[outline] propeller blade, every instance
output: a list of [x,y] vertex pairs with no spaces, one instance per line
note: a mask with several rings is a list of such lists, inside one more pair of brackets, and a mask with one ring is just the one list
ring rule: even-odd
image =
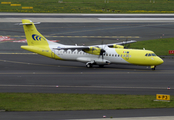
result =
[[100,52],[99,59],[101,55],[103,60],[104,56],[104,53],[107,52],[103,49],[101,49]]
[[102,48],[100,50],[99,59],[101,55],[103,60],[104,58],[104,53],[106,52],[103,48],[103,39],[102,42]]

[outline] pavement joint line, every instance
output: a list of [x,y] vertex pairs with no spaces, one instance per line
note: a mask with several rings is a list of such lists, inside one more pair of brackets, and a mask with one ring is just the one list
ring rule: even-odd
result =
[[[153,73],[149,72],[145,71],[147,72],[129,72],[129,73],[125,71],[124,73],[124,71],[120,72],[116,71],[114,72],[82,72],[84,73],[78,72],[11,72],[9,73],[5,72],[1,72],[0,75],[100,75],[111,74],[109,75],[115,74],[113,75],[118,74],[133,74],[131,75],[138,74],[152,74],[154,75],[155,73],[158,74],[168,74],[166,73],[170,74],[174,72],[174,71],[168,72],[169,71],[163,72],[158,72]],[[17,62],[16,63],[26,64],[28,63]],[[63,67],[72,67],[70,66],[60,66]],[[42,65],[40,64],[31,64],[34,65]],[[50,65],[44,65],[47,66],[52,66]],[[115,70],[119,70],[117,69],[112,69]],[[75,67],[73,68],[77,68],[79,67]],[[30,65],[29,62],[28,65]]]
[[[109,89],[107,88],[116,89],[128,89],[126,88],[133,89],[166,89],[166,87],[123,87],[117,86],[119,87],[115,86],[73,86],[63,85],[59,85],[60,88],[66,88],[64,87],[69,88],[85,88],[83,87],[88,88],[102,88]],[[56,87],[56,85],[19,85],[5,84],[0,84],[0,87]]]
[[161,20],[168,21],[173,21],[174,19],[174,18],[97,18],[102,21],[102,20],[111,21],[147,21],[145,20],[150,21],[163,21]]
[[173,120],[174,118],[174,116],[152,116],[150,117],[127,117],[115,118],[111,118],[105,117],[107,118],[102,118],[88,119],[68,119],[71,120]]
[[33,13],[35,14],[31,13],[9,13],[11,12],[7,13],[2,13],[4,12],[0,13],[0,15],[14,15],[12,16],[17,15],[24,16],[24,15],[28,16],[27,15],[31,16],[29,15],[37,16],[41,16],[39,15],[44,16],[42,15],[47,16],[53,16],[51,15],[57,16],[61,16],[59,15],[64,16],[69,16],[67,15],[74,16],[174,16],[174,14],[98,14],[96,13],[92,14],[87,14],[89,13],[85,14],[84,13],[82,14],[76,13],[78,14],[74,13],[69,14],[71,13]]

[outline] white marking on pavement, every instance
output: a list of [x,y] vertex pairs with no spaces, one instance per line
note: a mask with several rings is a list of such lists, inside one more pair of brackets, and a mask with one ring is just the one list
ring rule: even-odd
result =
[[174,116],[155,116],[153,117],[132,117],[118,118],[106,118],[92,119],[70,119],[73,120],[174,120]]
[[129,21],[130,19],[130,21],[134,20],[143,21],[141,20],[145,21],[143,20],[148,21],[157,21],[155,20],[160,21],[158,20],[162,21],[160,20],[165,21],[170,21],[174,20],[174,18],[97,18],[100,20],[115,20],[120,21],[124,20]]

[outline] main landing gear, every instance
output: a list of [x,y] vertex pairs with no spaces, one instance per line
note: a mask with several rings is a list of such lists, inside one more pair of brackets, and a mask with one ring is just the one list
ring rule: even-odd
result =
[[93,65],[91,63],[87,63],[86,66],[88,68],[92,68]]
[[90,61],[92,62],[87,62],[86,65],[87,68],[92,68],[93,66],[94,63],[95,65],[95,61]]
[[[87,69],[88,68],[92,68],[94,64],[95,65],[97,64],[94,62],[89,62],[87,63],[86,64]],[[103,65],[99,65],[100,68],[103,68],[105,66]]]
[[[87,68],[92,68],[93,66],[93,64],[89,63],[87,64],[86,65]],[[100,68],[103,68],[105,66],[103,65],[99,65]]]

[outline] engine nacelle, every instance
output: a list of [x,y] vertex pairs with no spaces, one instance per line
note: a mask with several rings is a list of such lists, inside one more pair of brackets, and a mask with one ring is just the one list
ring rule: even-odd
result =
[[97,55],[101,55],[100,54],[101,49],[97,47],[93,47],[93,46],[88,49],[90,50],[84,50],[84,52],[91,54]]
[[111,45],[110,45],[107,47],[114,48],[120,48],[124,49],[124,46],[115,44]]

